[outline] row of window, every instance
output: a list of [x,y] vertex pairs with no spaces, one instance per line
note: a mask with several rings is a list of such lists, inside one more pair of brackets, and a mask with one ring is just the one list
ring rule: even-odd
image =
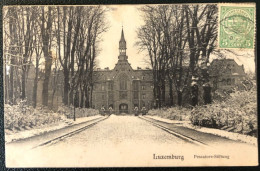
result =
[[[127,99],[127,91],[120,91],[119,94],[119,98],[122,99]],[[139,92],[133,92],[133,99],[139,99]],[[108,97],[109,100],[113,100],[114,99],[114,95],[113,94],[109,94]],[[103,93],[101,97],[103,101],[104,100],[106,99],[106,95],[104,94]],[[143,94],[141,95],[142,99],[146,99],[146,94]]]
[[[120,90],[127,90],[127,81],[125,80],[121,80],[120,83]],[[134,82],[133,85],[133,89],[134,91],[138,91],[139,89],[138,83],[136,82]],[[113,84],[114,83],[110,82],[108,84],[108,90],[113,90]],[[102,83],[101,86],[101,90],[104,91],[106,90],[106,83]],[[146,90],[146,86],[145,85],[141,85],[141,89],[144,90]],[[94,88],[94,89],[98,89],[96,85]]]

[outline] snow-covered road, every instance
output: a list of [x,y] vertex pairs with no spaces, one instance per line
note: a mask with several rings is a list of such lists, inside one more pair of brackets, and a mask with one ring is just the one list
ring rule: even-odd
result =
[[[112,115],[107,119],[77,134],[54,143],[28,151],[22,154],[7,154],[7,165],[11,166],[32,167],[83,167],[112,166],[163,166],[170,165],[174,166],[179,165],[192,165],[193,154],[198,154],[203,151],[200,147],[193,145],[158,128],[145,121],[133,116],[118,116]],[[172,159],[164,159],[166,160],[155,159],[161,155],[172,156]],[[222,151],[221,155],[226,155]]]

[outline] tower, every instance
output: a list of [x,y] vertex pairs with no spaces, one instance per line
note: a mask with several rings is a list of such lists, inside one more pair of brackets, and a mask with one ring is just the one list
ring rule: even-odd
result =
[[126,45],[126,41],[125,41],[123,28],[122,27],[121,38],[119,42],[119,58],[118,56],[119,60],[127,60],[128,57],[126,55],[126,48],[127,50]]

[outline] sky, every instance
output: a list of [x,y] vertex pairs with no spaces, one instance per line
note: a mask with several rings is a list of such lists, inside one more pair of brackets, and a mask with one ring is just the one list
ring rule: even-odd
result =
[[[127,44],[127,50],[126,52],[128,56],[128,60],[134,70],[138,67],[146,68],[149,64],[147,64],[148,58],[145,52],[139,52],[138,48],[135,44],[137,40],[137,33],[136,35],[137,30],[143,23],[142,16],[141,18],[140,13],[138,10],[139,5],[109,5],[108,7],[113,8],[107,14],[107,19],[110,27],[108,31],[103,34],[103,41],[100,46],[101,47],[101,51],[98,57],[98,66],[101,68],[110,67],[108,68],[113,69],[118,60],[119,50],[118,50],[122,27],[122,25],[124,30],[124,34]],[[230,58],[234,59],[240,65],[244,64],[246,72],[250,71],[254,72],[255,67],[254,60],[254,52],[251,50],[235,50],[236,55],[229,53],[224,53],[226,58]]]
[[110,10],[107,14],[107,19],[109,23],[109,29],[103,36],[103,41],[100,46],[102,50],[98,57],[98,63],[100,68],[108,67],[111,69],[113,69],[118,60],[119,50],[119,41],[121,37],[121,31],[123,25],[124,34],[127,44],[127,48],[126,53],[128,57],[128,61],[135,70],[137,67],[145,67],[148,65],[145,61],[145,56],[146,56],[144,52],[139,52],[138,48],[135,44],[137,40],[137,36],[136,32],[138,28],[142,25],[142,19],[138,10],[135,5],[109,5],[114,10]]

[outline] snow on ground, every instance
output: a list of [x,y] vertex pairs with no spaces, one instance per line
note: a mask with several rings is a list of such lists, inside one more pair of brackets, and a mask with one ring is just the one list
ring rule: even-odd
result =
[[176,126],[181,126],[186,127],[192,129],[196,129],[194,130],[199,131],[204,133],[208,133],[216,135],[227,138],[232,140],[239,141],[255,145],[256,147],[257,143],[257,138],[255,137],[250,136],[241,134],[218,129],[202,127],[193,126],[190,122],[191,121],[184,121],[172,120],[163,118],[156,116],[151,116],[147,115],[146,117],[147,117],[164,122],[174,124],[176,124]]
[[[238,143],[224,144],[220,147],[216,146],[212,147],[204,147],[195,145],[173,135],[135,116],[123,116],[111,115],[109,118],[78,133],[47,145],[36,148],[20,151],[20,147],[24,147],[28,142],[6,145],[6,166],[9,167],[67,167],[135,167],[184,166],[231,166],[258,165],[257,148],[251,145]],[[226,158],[195,158],[194,155],[203,156],[226,156]],[[154,158],[157,156],[172,156],[169,158]]]
[[189,121],[183,121],[173,120],[162,118],[158,116],[153,116],[147,115],[145,116],[156,120],[157,120],[168,123],[181,124],[185,124],[183,123],[187,124],[191,122]]
[[12,132],[7,130],[5,130],[5,141],[6,143],[18,140],[27,138],[38,135],[48,132],[64,128],[65,127],[72,125],[74,125],[91,120],[101,117],[101,115],[97,115],[93,116],[79,118],[76,118],[76,121],[73,121],[73,119],[68,119],[64,117],[61,122],[60,122],[50,125],[39,126],[39,127],[33,129],[16,132]]

